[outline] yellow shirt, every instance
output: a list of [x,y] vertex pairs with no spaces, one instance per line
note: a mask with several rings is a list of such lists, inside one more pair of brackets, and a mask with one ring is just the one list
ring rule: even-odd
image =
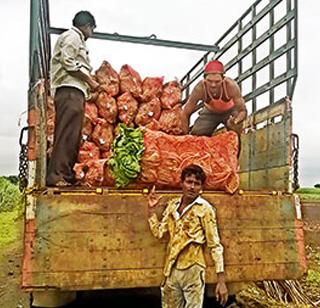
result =
[[216,268],[217,273],[224,271],[223,250],[218,233],[216,220],[215,209],[206,200],[199,196],[194,202],[188,205],[180,215],[177,211],[180,203],[180,197],[170,200],[163,214],[163,218],[160,222],[154,213],[149,219],[149,223],[151,231],[156,238],[161,239],[166,232],[169,232],[170,239],[168,244],[164,270],[164,275],[168,277],[174,264],[179,269],[187,268],[196,263],[205,267],[205,262],[203,250],[203,243],[207,245],[209,249]]
[[56,89],[62,86],[68,86],[77,88],[83,92],[87,100],[90,96],[90,89],[88,84],[82,80],[75,77],[69,73],[72,72],[81,70],[85,74],[89,75],[92,69],[89,58],[84,35],[78,28],[73,27],[60,35],[55,45],[51,62],[51,87],[54,95]]

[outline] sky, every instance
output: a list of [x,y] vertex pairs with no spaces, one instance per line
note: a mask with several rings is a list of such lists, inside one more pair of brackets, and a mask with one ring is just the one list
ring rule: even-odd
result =
[[[164,0],[160,1],[142,0],[99,0],[50,0],[51,25],[55,27],[69,28],[74,14],[80,10],[89,10],[96,18],[98,32],[114,33],[137,36],[147,36],[154,34],[160,39],[206,44],[213,44],[242,14],[255,1],[251,0],[226,0],[222,1],[204,0]],[[2,108],[0,115],[0,175],[18,174],[19,137],[20,129],[25,125],[27,105],[29,38],[29,0],[0,0],[1,45],[0,52],[0,101]],[[299,177],[300,185],[305,187],[320,183],[320,126],[319,122],[320,106],[317,88],[320,84],[319,70],[320,66],[319,50],[320,44],[320,2],[316,0],[299,1],[299,50],[299,61],[298,78],[293,100],[293,131],[299,135],[300,140],[299,163]],[[140,45],[89,39],[88,44],[93,68],[97,69],[103,60],[108,60],[117,71],[125,62],[135,68],[142,76],[165,76],[166,81],[176,77],[180,79],[204,53],[196,51]],[[51,42],[55,43],[56,35]]]

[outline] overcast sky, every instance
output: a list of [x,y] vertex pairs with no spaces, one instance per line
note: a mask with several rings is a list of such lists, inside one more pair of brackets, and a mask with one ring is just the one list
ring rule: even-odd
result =
[[[226,0],[222,1],[204,0],[164,0],[160,1],[142,0],[111,0],[107,1],[89,0],[50,0],[51,26],[69,28],[74,14],[80,10],[89,10],[97,18],[97,31],[102,32],[141,36],[156,34],[159,39],[164,39],[206,44],[213,44],[254,1],[250,0]],[[18,174],[19,133],[18,118],[27,108],[29,32],[29,0],[0,0],[1,41],[0,56],[0,95],[2,110],[0,114],[0,175]],[[293,100],[294,132],[300,135],[299,179],[302,186],[312,186],[316,183],[320,183],[320,127],[319,120],[320,106],[318,90],[320,83],[319,71],[320,67],[319,49],[320,45],[320,2],[316,0],[299,1],[299,70],[297,84]],[[131,65],[143,76],[164,76],[168,80],[176,77],[180,78],[204,53],[195,51],[121,43],[106,41],[88,40],[88,45],[93,66],[95,70],[105,58],[118,70],[124,62]],[[25,125],[25,116],[22,116],[22,124]]]

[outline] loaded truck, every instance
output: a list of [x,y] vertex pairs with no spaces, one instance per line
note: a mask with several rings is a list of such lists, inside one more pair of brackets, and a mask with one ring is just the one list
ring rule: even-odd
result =
[[[206,54],[180,79],[184,100],[188,97],[192,88],[202,75],[205,64],[212,59],[219,59],[225,64],[226,74],[236,80],[240,86],[249,113],[241,139],[241,153],[239,159],[240,188],[232,195],[221,191],[204,191],[203,196],[216,206],[219,232],[224,249],[226,280],[228,284],[252,281],[298,279],[306,270],[306,262],[300,204],[294,192],[298,185],[298,138],[292,131],[292,103],[298,68],[297,47],[297,0],[256,0],[213,45],[205,45],[163,40],[152,37],[140,37],[94,32],[93,39],[110,40],[187,49],[203,50]],[[28,97],[28,125],[22,130],[20,140],[21,147],[20,184],[25,196],[25,216],[22,288],[28,292],[103,290],[108,289],[149,289],[158,287],[162,279],[166,240],[160,242],[152,237],[147,221],[147,189],[116,189],[112,187],[70,187],[64,188],[46,187],[45,183],[47,159],[46,114],[47,97],[50,93],[49,84],[49,74],[52,36],[62,33],[65,29],[50,26],[48,0],[30,0],[30,78]],[[215,284],[214,264],[207,257],[206,284]],[[180,193],[176,190],[163,190],[159,192],[168,199]]]

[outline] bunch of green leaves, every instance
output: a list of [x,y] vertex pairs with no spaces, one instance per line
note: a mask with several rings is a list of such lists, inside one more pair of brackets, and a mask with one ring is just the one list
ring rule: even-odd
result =
[[5,177],[0,177],[0,212],[9,212],[15,210],[21,210],[23,206],[23,203],[22,194],[20,193],[18,185],[13,184],[12,182]]
[[140,173],[141,169],[140,162],[143,152],[144,148],[144,144],[143,133],[140,128],[136,128],[136,129],[128,127],[122,123],[118,127],[118,133],[112,145],[112,154],[108,162],[108,165],[115,179],[115,184],[117,188],[123,187],[127,186],[130,182],[138,177]]

